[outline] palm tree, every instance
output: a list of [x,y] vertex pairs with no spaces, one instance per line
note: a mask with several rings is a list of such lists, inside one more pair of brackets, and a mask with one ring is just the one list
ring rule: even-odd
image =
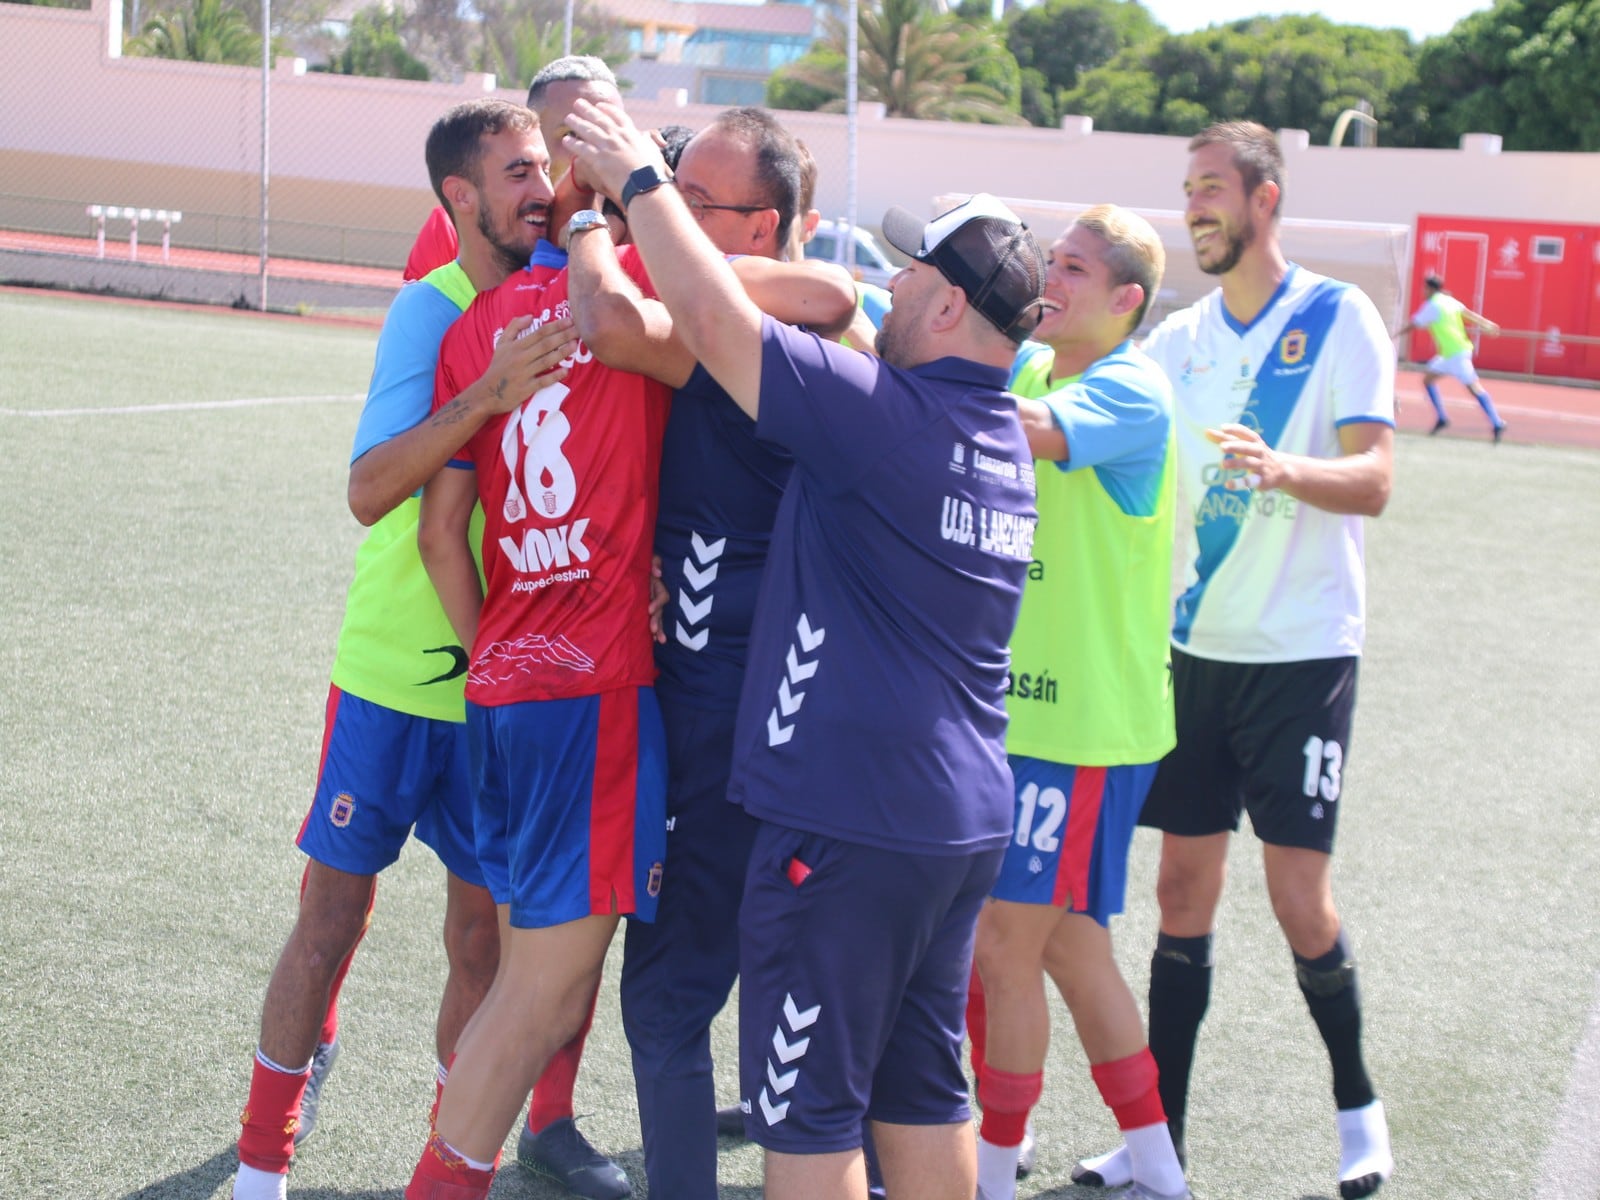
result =
[[[493,73],[508,86],[525,85],[543,66],[564,54],[564,6],[557,0],[515,0],[511,3],[501,3],[496,0],[478,0],[476,6],[482,17],[482,45],[477,56],[478,69]],[[614,67],[622,66],[630,57],[625,34],[617,22],[589,4],[579,3],[574,12],[571,54],[598,56]]]
[[261,58],[261,39],[238,9],[226,6],[223,0],[194,0],[190,7],[158,14],[146,23],[141,34],[128,43],[127,49],[131,54],[212,63],[255,64]]
[[[881,6],[863,7],[859,15],[858,91],[861,99],[883,103],[889,116],[934,120],[977,121],[1000,124],[1023,124],[1022,118],[1007,106],[1004,94],[977,79],[982,64],[994,54],[1009,54],[995,33],[932,11],[926,0],[881,0]],[[826,37],[811,55],[778,73],[785,86],[797,86],[834,97],[821,105],[822,111],[840,111],[844,106],[847,29],[835,19]]]

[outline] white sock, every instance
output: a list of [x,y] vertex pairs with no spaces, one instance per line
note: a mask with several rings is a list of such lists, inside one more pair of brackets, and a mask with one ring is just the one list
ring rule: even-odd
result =
[[264,1054],[258,1047],[255,1055],[256,1061],[268,1069],[282,1074],[291,1075],[309,1074],[314,1064],[314,1060],[307,1062],[303,1067],[295,1068],[283,1066]]
[[287,1175],[274,1172],[268,1172],[240,1163],[233,1185],[232,1200],[286,1200]]
[[1341,1184],[1376,1175],[1378,1181],[1365,1191],[1354,1194],[1368,1195],[1392,1174],[1394,1163],[1384,1107],[1380,1099],[1360,1108],[1338,1111],[1337,1118],[1341,1147],[1339,1174]]
[[1186,1190],[1184,1171],[1177,1158],[1168,1125],[1163,1121],[1145,1127],[1123,1131],[1133,1178],[1163,1196],[1182,1196]]
[[978,1182],[978,1200],[1014,1200],[1017,1186],[1017,1167],[1021,1145],[1007,1147],[994,1145],[979,1137],[977,1145]]
[[1113,1188],[1125,1186],[1133,1181],[1132,1161],[1127,1145],[1123,1144],[1112,1151],[1096,1157],[1080,1160],[1074,1179],[1081,1172],[1093,1172],[1100,1175],[1104,1187]]
[[490,1161],[479,1161],[468,1156],[441,1138],[444,1147],[457,1156],[469,1167],[478,1171],[489,1171],[494,1169],[494,1163]]

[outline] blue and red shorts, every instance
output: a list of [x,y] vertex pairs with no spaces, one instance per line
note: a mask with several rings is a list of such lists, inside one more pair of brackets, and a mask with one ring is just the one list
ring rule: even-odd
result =
[[1127,859],[1132,835],[1156,772],[1156,764],[1106,767],[1071,766],[1013,754],[1009,758],[1017,790],[1013,834],[993,897],[1003,901],[1060,907],[1089,916],[1102,925],[1124,909]]
[[314,799],[297,837],[297,844],[311,858],[334,869],[358,875],[376,875],[395,861],[411,834],[434,850],[451,874],[481,887],[485,879],[477,863],[468,764],[466,728],[463,724],[404,714],[329,687],[323,749]]
[[747,1135],[765,1148],[792,1154],[832,1153],[859,1148],[865,1119],[912,1126],[956,1124],[970,1120],[969,1095],[960,1060],[977,916],[1000,868],[1001,849],[946,855],[917,855],[851,843],[763,822],[756,833],[740,915],[740,1079]]
[[653,688],[632,687],[585,697],[491,706],[467,704],[467,724],[476,804],[475,821],[478,859],[496,904],[508,904],[513,928],[552,927],[596,914],[617,913],[653,921],[661,884],[666,840],[665,819],[666,761],[663,728]]

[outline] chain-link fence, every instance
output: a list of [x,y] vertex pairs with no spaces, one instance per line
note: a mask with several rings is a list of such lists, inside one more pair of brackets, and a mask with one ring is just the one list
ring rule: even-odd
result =
[[[581,9],[591,27],[575,26],[573,10],[540,11],[541,0],[508,8],[479,3],[475,20],[447,19],[420,0],[407,22],[420,52],[414,79],[341,74],[369,12],[322,9],[319,22],[290,6],[273,23],[272,66],[186,61],[203,34],[176,20],[153,55],[150,32],[168,28],[142,0],[95,0],[84,10],[0,2],[0,53],[7,114],[0,129],[0,265],[17,278],[23,254],[52,282],[195,298],[258,302],[272,277],[381,286],[371,270],[397,271],[432,204],[421,149],[429,126],[451,104],[488,94],[520,102],[533,69],[566,50],[604,52],[614,63],[629,105],[642,125],[699,124],[726,105],[762,102],[771,72],[801,56],[816,38],[824,10],[809,4],[707,4],[657,0],[606,0],[606,9]],[[830,216],[850,215],[848,121],[843,115],[798,114],[824,183],[820,198]],[[249,34],[262,13],[231,8],[234,34]],[[274,304],[293,305],[303,288],[277,290]],[[202,0],[182,20],[217,19]],[[144,35],[130,36],[133,21],[144,21]],[[189,277],[208,270],[209,284]]]
[[[866,0],[859,25],[831,2],[751,3],[668,0],[406,0],[395,10],[357,0],[270,0],[271,66],[262,69],[262,0],[81,0],[79,9],[0,1],[0,279],[257,306],[267,292],[274,307],[383,307],[432,201],[421,150],[429,127],[452,104],[489,94],[520,102],[532,72],[566,51],[601,54],[614,65],[632,115],[643,126],[704,126],[722,107],[771,99],[775,74],[796,95],[794,63],[832,54],[835,84],[861,62],[864,95],[881,96],[890,85],[872,79],[870,37],[857,58],[850,31],[870,28],[894,0]],[[932,214],[939,199],[985,191],[1012,199],[1048,243],[1076,207],[1109,201],[1155,214],[1170,243],[1165,308],[1190,303],[1212,282],[1192,269],[1180,218],[1186,139],[1096,131],[1088,118],[1065,116],[1057,129],[904,118],[876,98],[847,111],[784,109],[783,122],[807,144],[820,165],[816,205],[829,222],[818,245],[851,246],[854,221],[873,232],[891,203]],[[1600,190],[1600,155],[1500,154],[1499,140],[1470,134],[1455,151],[1313,147],[1302,131],[1283,131],[1288,174],[1286,239],[1304,239],[1308,265],[1362,284],[1397,328],[1407,312],[1408,239],[1421,214],[1459,211],[1465,196],[1483,217],[1529,217],[1530,197],[1570,197]],[[1554,333],[1600,331],[1600,315],[1588,327],[1569,321]],[[190,60],[220,53],[233,63]]]

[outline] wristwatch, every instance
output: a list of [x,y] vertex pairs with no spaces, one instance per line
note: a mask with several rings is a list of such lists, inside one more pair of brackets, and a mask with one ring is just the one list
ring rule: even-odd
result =
[[584,209],[573,213],[566,226],[566,241],[569,242],[574,234],[596,229],[608,229],[607,220],[603,213],[594,209]]
[[665,184],[672,182],[672,175],[656,165],[652,164],[638,168],[630,174],[622,189],[620,198],[622,207],[625,213],[635,196],[655,190]]

